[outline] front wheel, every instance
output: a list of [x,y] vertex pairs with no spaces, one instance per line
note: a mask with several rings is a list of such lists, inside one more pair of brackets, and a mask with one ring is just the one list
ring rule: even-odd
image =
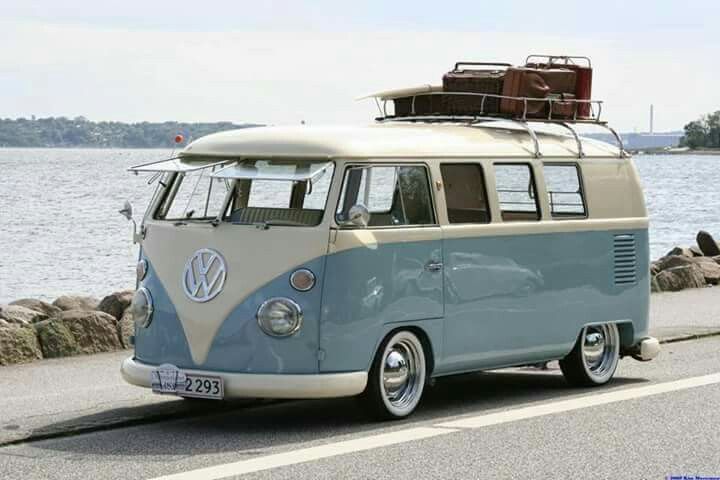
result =
[[368,382],[363,398],[365,404],[375,416],[384,419],[398,419],[406,417],[414,411],[420,400],[424,389],[426,374],[426,364],[425,353],[421,342],[415,334],[409,331],[400,331],[393,334],[382,343],[376,355],[369,373]]
[[583,328],[573,350],[563,359],[559,361],[561,370],[569,383],[576,386],[595,386],[602,385],[610,381],[616,370],[619,361],[620,345],[620,335],[616,324],[609,323],[607,324],[587,326]]

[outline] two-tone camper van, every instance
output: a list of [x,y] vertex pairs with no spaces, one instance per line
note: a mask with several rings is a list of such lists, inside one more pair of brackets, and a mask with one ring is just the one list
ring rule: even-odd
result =
[[132,168],[137,172],[154,172],[158,186],[135,238],[141,246],[132,310],[135,322],[134,354],[122,363],[122,373],[127,382],[163,393],[195,398],[311,398],[357,396],[384,418],[401,418],[414,411],[430,378],[558,360],[566,380],[573,385],[592,386],[610,382],[623,355],[649,361],[660,351],[657,340],[648,336],[649,273],[648,256],[648,220],[641,187],[632,161],[619,146],[530,128],[527,122],[461,121],[455,118],[405,121],[390,118],[365,127],[259,127],[213,134],[194,141],[172,159]]

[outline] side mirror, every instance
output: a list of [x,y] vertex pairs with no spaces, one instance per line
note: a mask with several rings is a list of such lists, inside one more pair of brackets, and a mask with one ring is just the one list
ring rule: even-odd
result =
[[370,213],[368,209],[364,205],[360,204],[356,204],[349,209],[348,216],[348,222],[356,226],[362,227],[366,227],[369,223],[370,217]]
[[126,200],[123,207],[119,212],[122,215],[129,221],[133,222],[133,243],[140,243],[144,237],[144,228],[145,227],[141,226],[139,234],[137,230],[137,225],[135,221],[132,216],[133,212],[132,204]]
[[128,221],[132,220],[132,218],[133,210],[132,205],[127,199],[124,204],[123,209],[119,210],[119,213],[124,216]]

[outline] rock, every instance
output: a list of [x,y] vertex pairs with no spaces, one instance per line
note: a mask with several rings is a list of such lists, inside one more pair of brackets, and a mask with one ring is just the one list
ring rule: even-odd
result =
[[0,328],[0,366],[28,362],[42,358],[41,350],[34,329],[29,327],[17,327],[13,328]]
[[660,271],[680,266],[686,266],[695,264],[695,258],[682,255],[669,255],[659,259],[654,263],[658,267]]
[[114,317],[119,321],[123,315],[123,314],[131,302],[134,294],[133,290],[122,291],[113,293],[103,298],[97,307],[97,310],[104,312]]
[[688,248],[693,257],[702,257],[705,255],[704,254],[701,249],[696,246],[692,246]]
[[38,299],[34,299],[26,298],[27,299],[22,299],[11,302],[10,305],[19,305],[44,314],[48,317],[52,317],[60,313],[61,309],[56,306]]
[[20,305],[2,305],[0,308],[0,319],[4,320],[8,323],[15,324],[28,325],[48,318],[48,315],[25,307]]
[[97,309],[99,301],[95,298],[87,296],[61,296],[54,301],[53,305],[64,311],[73,310],[77,310],[92,311]]
[[689,248],[679,247],[675,247],[665,255],[668,256],[683,256],[691,258],[694,256],[692,252]]
[[650,267],[650,271],[651,275],[657,275],[661,270],[659,265],[657,261],[653,261],[655,262],[651,262]]
[[716,261],[711,258],[705,257],[699,257],[694,260],[696,264],[700,269],[705,279],[706,283],[716,285],[720,282],[720,265]]
[[40,323],[36,326],[42,349],[46,357],[52,357],[72,355],[79,353],[96,353],[117,350],[122,348],[118,334],[117,323],[115,318],[103,312],[97,311],[70,310],[63,312],[53,319]]
[[655,277],[659,287],[662,291],[677,291],[689,288],[699,288],[705,286],[705,279],[699,265],[692,264],[683,266],[671,267],[662,271]]
[[662,292],[662,288],[661,290],[658,280],[654,274],[651,278],[651,293],[657,293]]
[[121,318],[118,322],[118,333],[122,344],[124,348],[129,348],[133,345],[130,342],[130,337],[134,336],[135,330],[135,324],[131,314],[130,308],[127,308],[124,312]]
[[720,255],[716,256],[712,257],[712,258],[716,263],[720,264]]
[[42,352],[45,358],[55,358],[76,355],[82,352],[71,331],[63,322],[54,320],[46,320],[35,325]]
[[714,239],[711,234],[702,230],[698,232],[696,239],[699,248],[705,256],[709,256],[711,257],[720,255],[720,249],[717,243]]

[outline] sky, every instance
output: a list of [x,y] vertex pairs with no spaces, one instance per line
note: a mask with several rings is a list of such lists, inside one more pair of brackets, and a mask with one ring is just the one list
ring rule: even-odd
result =
[[440,84],[442,76],[458,60],[521,62],[531,53],[574,54],[592,57],[594,70],[593,97],[604,100],[603,117],[621,131],[647,131],[650,103],[655,105],[655,131],[676,130],[705,113],[720,109],[720,2],[707,0],[665,1],[483,1],[291,1],[176,1],[0,0],[0,118],[82,115],[92,120],[147,121],[220,121],[295,124],[303,120],[310,124],[367,123],[378,113],[373,103],[355,99],[370,92],[429,83]]

